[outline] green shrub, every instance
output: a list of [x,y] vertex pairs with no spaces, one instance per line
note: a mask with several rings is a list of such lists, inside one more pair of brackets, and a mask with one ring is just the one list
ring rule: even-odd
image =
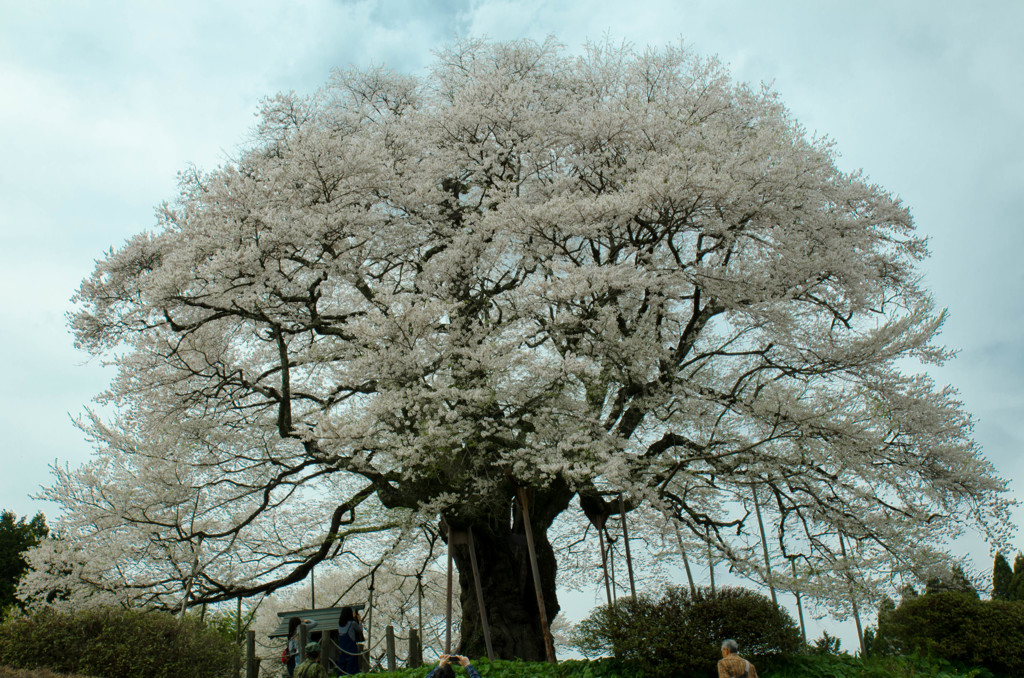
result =
[[754,661],[763,657],[769,658],[798,651],[801,645],[799,630],[790,615],[759,593],[740,588],[723,588],[712,594],[709,589],[699,589],[697,597],[692,597],[687,589],[669,587],[659,600],[647,595],[621,600],[612,607],[601,607],[579,625],[574,635],[574,644],[587,656],[611,652],[619,659],[642,670],[652,678],[690,676],[716,676],[722,639],[733,638],[738,642],[743,656]]
[[29,616],[12,618],[0,625],[0,664],[26,669],[44,667],[54,671],[117,678],[220,678],[233,675],[238,655],[237,647],[206,627],[195,618],[178,619],[166,613],[116,609],[95,609],[69,614],[46,611]]
[[895,609],[880,616],[878,635],[895,652],[901,654],[917,653],[936,656],[946,660],[971,667],[984,667],[999,676],[1024,676],[1024,601],[982,600],[963,593],[949,591],[930,594],[906,600]]
[[47,669],[38,669],[26,670],[0,666],[0,678],[87,678],[82,676],[76,676],[68,674],[57,674],[52,672]]

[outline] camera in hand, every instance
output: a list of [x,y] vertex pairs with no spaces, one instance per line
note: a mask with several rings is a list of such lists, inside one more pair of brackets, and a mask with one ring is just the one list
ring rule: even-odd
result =
[[461,661],[461,657],[458,655],[449,655],[449,661],[453,663],[457,663]]

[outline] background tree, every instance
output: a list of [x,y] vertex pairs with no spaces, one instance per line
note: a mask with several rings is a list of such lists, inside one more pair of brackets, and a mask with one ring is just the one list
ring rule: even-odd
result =
[[932,594],[940,592],[949,591],[957,592],[969,595],[976,598],[979,597],[977,591],[963,569],[961,565],[955,562],[947,572],[930,577],[926,582],[925,595]]
[[[79,347],[116,362],[119,372],[100,401],[116,413],[108,422],[89,414],[82,423],[97,444],[96,459],[83,469],[60,471],[48,497],[63,504],[81,539],[113,544],[134,534],[156,534],[170,564],[157,595],[169,608],[256,594],[305,578],[313,564],[345,552],[373,560],[399,551],[357,535],[395,529],[402,551],[436,559],[435,540],[472,529],[498,655],[543,657],[517,488],[529,496],[548,618],[557,615],[556,560],[549,534],[563,518],[599,527],[620,508],[603,493],[625,493],[624,507],[655,534],[673,528],[751,578],[765,578],[757,530],[743,502],[757,486],[774,553],[800,560],[791,583],[841,607],[884,590],[896,577],[942,559],[941,544],[971,521],[995,537],[1005,518],[1004,486],[970,440],[970,420],[952,391],[906,369],[909,362],[938,363],[950,355],[933,341],[942,322],[915,268],[927,250],[903,204],[859,175],[840,172],[828,141],[808,138],[770,90],[733,83],[720,65],[677,48],[641,52],[593,45],[583,56],[566,56],[550,42],[468,43],[443,51],[424,79],[380,70],[341,72],[310,98],[281,94],[266,101],[252,146],[216,171],[184,173],[178,200],[160,207],[158,225],[105,255],[79,289],[71,322]],[[461,585],[463,652],[483,653],[466,542],[451,543]],[[113,578],[143,577],[131,564]]]
[[992,599],[1002,600],[1006,600],[1010,599],[1010,588],[1013,577],[1013,571],[1006,559],[1001,552],[997,552],[994,560],[992,576]]
[[1008,600],[1024,600],[1024,554],[1018,553],[1014,562],[1013,575],[1008,588]]
[[28,569],[28,565],[25,559],[25,553],[49,534],[44,514],[38,513],[27,523],[24,517],[18,519],[14,513],[6,510],[0,513],[0,611],[19,602],[15,594],[18,582]]

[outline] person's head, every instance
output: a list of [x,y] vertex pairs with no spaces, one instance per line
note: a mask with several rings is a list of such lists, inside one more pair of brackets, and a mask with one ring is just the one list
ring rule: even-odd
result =
[[321,652],[321,648],[319,642],[313,641],[306,644],[305,649],[305,653],[309,656],[314,658],[318,658]]
[[355,613],[353,608],[349,606],[344,606],[341,610],[339,617],[339,626],[343,626],[347,623],[355,620]]
[[738,645],[736,641],[732,639],[727,639],[722,642],[721,648],[723,657],[729,654],[738,652]]
[[289,619],[288,632],[288,637],[291,637],[295,635],[299,626],[301,623],[301,619],[298,617],[293,617]]
[[449,664],[444,664],[437,669],[434,674],[434,678],[455,678],[455,673],[453,667]]

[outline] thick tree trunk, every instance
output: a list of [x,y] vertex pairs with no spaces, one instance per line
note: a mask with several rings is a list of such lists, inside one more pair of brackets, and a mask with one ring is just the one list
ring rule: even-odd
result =
[[[491,506],[487,515],[463,516],[445,516],[444,520],[456,533],[472,528],[492,643],[496,658],[544,661],[546,654],[521,512],[513,494],[509,493]],[[549,621],[554,619],[559,610],[555,582],[557,563],[546,532],[559,513],[567,507],[574,493],[562,484],[556,486],[534,492],[530,509],[544,600]],[[455,543],[453,554],[458,571],[462,609],[462,640],[457,652],[473,658],[487,655],[468,544]]]

